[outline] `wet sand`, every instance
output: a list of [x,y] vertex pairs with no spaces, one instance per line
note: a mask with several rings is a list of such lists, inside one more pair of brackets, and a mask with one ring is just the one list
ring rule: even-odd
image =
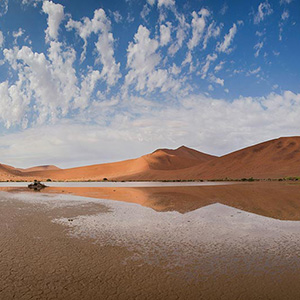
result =
[[159,187],[132,187],[128,188],[122,187],[97,187],[93,188],[83,187],[50,187],[44,190],[48,193],[64,193],[87,197],[100,198],[135,203],[151,208],[157,211],[177,211],[181,213],[185,213],[211,204],[218,203],[260,215],[282,220],[300,220],[300,183],[284,182],[262,182],[240,183],[232,182],[234,183],[223,183],[219,185],[187,186],[182,185],[170,187],[166,186]]
[[[211,203],[212,197],[198,207],[195,203],[213,191],[204,191],[199,197],[199,187],[187,188],[178,187],[176,193],[165,195],[164,187],[154,191],[143,190],[119,188],[115,191],[101,190],[109,196],[113,193],[123,195],[127,202],[96,199],[100,195],[98,190],[82,190],[78,191],[63,189],[65,193],[84,194],[95,199],[80,197],[68,194],[58,195],[62,190],[51,188],[51,194],[39,193],[24,193],[11,187],[11,192],[0,192],[0,299],[219,299],[300,299],[300,223],[296,221],[281,221],[253,214],[227,205]],[[299,185],[273,184],[269,184],[269,193],[274,196],[281,190],[280,194],[288,204],[289,208],[282,215],[296,218],[298,209],[297,201],[288,200],[299,192]],[[216,198],[231,192],[232,200],[245,196],[241,191],[243,185],[247,192],[253,189],[253,194],[263,198],[263,186],[256,183],[252,184],[217,187],[223,189],[213,194]],[[279,206],[278,210],[284,208],[278,197],[272,207],[270,196],[262,210]],[[137,198],[144,199],[145,203],[139,203]],[[156,205],[150,206],[151,201]],[[259,205],[252,199],[254,204]],[[207,189],[212,187],[201,187]]]

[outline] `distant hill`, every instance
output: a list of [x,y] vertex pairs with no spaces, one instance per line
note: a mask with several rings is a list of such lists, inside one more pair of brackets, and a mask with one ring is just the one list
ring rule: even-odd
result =
[[300,177],[300,137],[285,137],[276,139],[245,148],[220,157],[212,156],[184,146],[182,146],[174,150],[170,149],[159,149],[151,153],[138,158],[119,162],[93,165],[67,169],[59,169],[58,167],[50,165],[41,166],[25,169],[18,169],[6,165],[0,164],[0,180],[31,180],[35,179],[44,180],[48,179],[57,180],[102,180],[106,178],[109,180],[170,180],[209,179],[237,179],[253,177],[262,179],[267,178],[281,178],[289,176]]

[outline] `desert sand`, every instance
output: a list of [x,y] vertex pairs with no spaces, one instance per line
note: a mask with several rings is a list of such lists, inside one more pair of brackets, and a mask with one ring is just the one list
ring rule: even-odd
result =
[[175,150],[165,149],[160,149],[139,158],[119,162],[102,164],[66,169],[60,169],[54,166],[44,166],[25,169],[20,169],[5,165],[0,165],[0,180],[4,181],[9,180],[24,180],[31,181],[35,179],[44,181],[48,179],[59,181],[77,181],[100,180],[104,179],[121,181],[128,180],[216,180],[249,178],[253,177],[257,179],[278,179],[288,177],[300,177],[300,137],[287,137],[269,141],[256,145],[219,157],[212,156],[183,146]]
[[[11,187],[11,192],[0,191],[0,270],[0,299],[298,299],[300,295],[299,280],[300,222],[284,221],[263,217],[265,208],[275,213],[284,208],[282,202],[288,202],[288,207],[280,217],[290,219],[298,214],[299,208],[288,195],[288,189],[292,190],[291,195],[295,197],[300,185],[286,186],[259,186],[259,182],[239,185],[215,186],[215,193],[208,187],[179,187],[172,192],[163,188],[124,188],[114,191],[108,188],[91,188],[87,191],[83,189],[68,188],[63,192],[86,195],[124,201],[115,201],[56,194],[62,190],[50,188],[49,193],[34,192],[26,193]],[[228,202],[232,195],[232,201],[248,196],[236,206],[246,204],[245,211],[236,208],[233,203],[221,204],[216,200],[224,194]],[[249,213],[251,205],[263,211],[261,216]],[[271,196],[266,198],[266,205],[260,203],[266,195],[269,187]],[[284,191],[272,202],[272,197],[280,190]],[[260,202],[253,198],[259,196]],[[203,201],[209,196],[208,202]]]

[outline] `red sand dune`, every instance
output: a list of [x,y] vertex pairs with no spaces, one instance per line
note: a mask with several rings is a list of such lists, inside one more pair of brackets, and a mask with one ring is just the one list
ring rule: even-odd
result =
[[56,166],[52,165],[45,165],[41,166],[38,166],[25,169],[18,169],[21,170],[23,172],[27,172],[44,171],[61,170],[61,169]]
[[300,137],[287,137],[273,140],[258,144],[229,154],[221,157],[215,160],[190,169],[185,171],[184,178],[222,179],[226,178],[236,179],[245,177],[264,178],[281,178],[291,176],[300,177]]
[[102,164],[66,169],[60,169],[54,166],[42,166],[25,169],[18,169],[5,165],[0,165],[0,180],[30,180],[35,179],[44,180],[48,179],[57,180],[102,180],[106,178],[110,180],[169,180],[180,179],[184,180],[193,179],[239,179],[244,177],[265,178],[280,178],[290,176],[300,176],[300,137],[287,137],[269,141],[256,145],[219,157],[212,156],[183,146],[175,150],[165,149],[160,149],[139,158],[119,162]]

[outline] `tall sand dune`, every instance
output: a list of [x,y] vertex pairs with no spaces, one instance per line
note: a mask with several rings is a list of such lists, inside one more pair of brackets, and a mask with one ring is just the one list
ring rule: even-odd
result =
[[174,150],[168,149],[159,149],[150,154],[145,155],[136,159],[132,159],[119,162],[102,164],[65,169],[59,169],[58,167],[50,165],[41,166],[25,169],[18,169],[6,165],[0,164],[0,180],[29,180],[38,179],[43,181],[48,179],[55,180],[77,181],[98,180],[108,179],[109,180],[177,180],[218,179],[237,179],[253,177],[258,179],[292,177],[300,177],[300,137],[285,137],[276,139],[245,148],[220,157],[212,156],[184,146],[178,148]]

